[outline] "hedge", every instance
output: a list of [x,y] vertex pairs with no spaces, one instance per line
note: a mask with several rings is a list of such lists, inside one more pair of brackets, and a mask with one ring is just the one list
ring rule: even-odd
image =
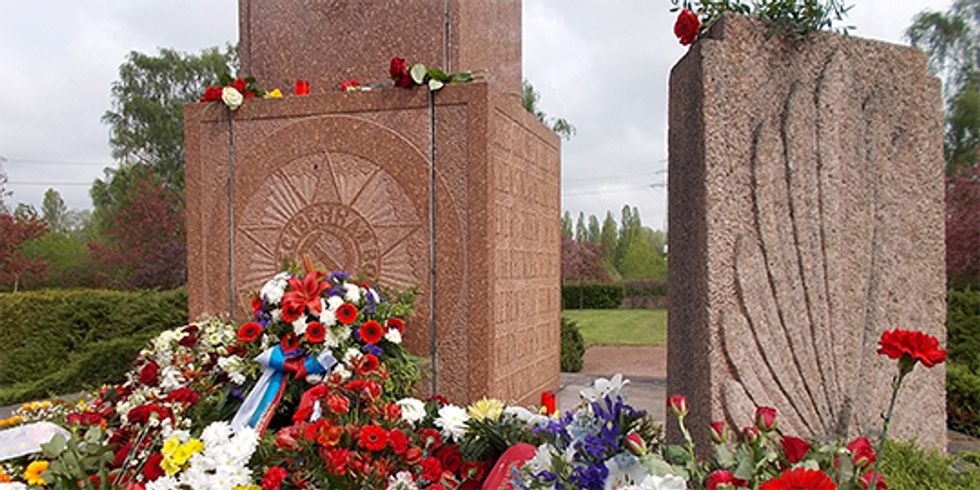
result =
[[625,289],[626,297],[635,297],[664,296],[668,296],[668,288],[666,280],[632,280],[622,282]]
[[564,309],[615,309],[620,307],[625,296],[625,288],[619,284],[575,284],[575,285],[562,285],[562,304]]
[[560,366],[562,372],[578,372],[582,370],[585,347],[584,340],[576,323],[563,317],[561,319],[561,343]]
[[947,298],[947,332],[948,342],[947,391],[947,424],[951,428],[980,438],[980,291],[964,290],[949,290]]
[[136,355],[149,339],[161,331],[187,323],[187,294],[185,289],[159,292],[151,291],[132,292],[97,290],[48,290],[0,294],[0,345],[4,346],[0,353],[0,404],[9,404],[46,396],[67,394],[121,380]]

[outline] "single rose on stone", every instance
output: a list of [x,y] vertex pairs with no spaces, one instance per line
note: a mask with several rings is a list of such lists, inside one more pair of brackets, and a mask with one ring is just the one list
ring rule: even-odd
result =
[[726,444],[728,440],[729,430],[727,424],[723,421],[715,421],[710,424],[710,437],[715,444]]
[[231,110],[235,110],[241,106],[244,100],[243,94],[234,87],[223,87],[222,92],[221,99]]
[[683,9],[680,13],[674,25],[674,33],[679,39],[681,44],[686,46],[692,44],[697,38],[700,32],[701,24],[700,20],[695,13],[688,9]]
[[349,92],[356,91],[360,89],[361,85],[358,80],[354,79],[349,79],[351,80],[346,80],[341,82],[340,87],[341,92]]
[[412,88],[415,84],[409,73],[407,61],[405,59],[398,57],[394,57],[391,61],[389,73],[396,86],[402,88]]
[[757,408],[756,417],[756,423],[758,428],[764,432],[768,432],[775,429],[777,412],[775,408],[762,406]]

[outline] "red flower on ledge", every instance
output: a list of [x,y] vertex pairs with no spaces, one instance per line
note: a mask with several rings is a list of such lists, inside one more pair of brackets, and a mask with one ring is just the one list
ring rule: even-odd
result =
[[695,13],[688,9],[683,9],[680,13],[674,25],[674,33],[679,39],[681,44],[686,46],[692,44],[697,38],[700,32],[701,24],[699,17]]
[[877,352],[891,358],[901,360],[906,356],[911,360],[911,368],[918,360],[926,367],[932,367],[937,364],[943,363],[946,359],[947,352],[940,348],[939,341],[934,337],[919,331],[896,329],[883,333],[880,342],[880,346]]
[[792,470],[788,470],[782,473],[778,478],[765,482],[760,488],[760,490],[796,490],[800,489],[813,490],[836,490],[837,488],[832,479],[821,471],[800,468]]
[[402,88],[412,88],[415,84],[410,75],[408,65],[405,59],[398,57],[394,57],[391,61],[389,73],[391,78],[395,83],[395,86]]

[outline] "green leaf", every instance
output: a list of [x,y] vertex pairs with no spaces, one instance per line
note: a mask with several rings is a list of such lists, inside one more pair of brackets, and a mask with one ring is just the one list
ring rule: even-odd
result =
[[437,91],[444,87],[445,84],[443,82],[436,79],[430,79],[428,83],[428,84],[430,91]]
[[56,434],[46,443],[41,444],[40,447],[45,458],[50,459],[57,458],[66,448],[67,444],[67,440],[62,434]]
[[748,452],[739,451],[737,457],[738,461],[738,465],[734,473],[734,477],[739,479],[751,481],[754,473],[755,462],[751,454]]
[[450,75],[449,82],[454,83],[464,83],[469,82],[473,80],[473,75],[469,72],[458,72]]
[[719,444],[715,446],[716,458],[720,466],[724,468],[730,468],[735,466],[737,462],[734,454],[727,446]]
[[410,70],[410,74],[412,78],[415,83],[420,85],[424,83],[427,73],[427,69],[423,64],[419,63],[412,66]]
[[223,86],[231,84],[234,80],[226,71],[225,73],[221,73],[218,77],[218,85]]
[[676,464],[688,462],[689,456],[687,450],[683,446],[677,445],[668,445],[665,450],[664,454],[666,461]]
[[427,72],[430,78],[445,82],[449,81],[450,77],[446,73],[440,69],[436,68],[428,68]]

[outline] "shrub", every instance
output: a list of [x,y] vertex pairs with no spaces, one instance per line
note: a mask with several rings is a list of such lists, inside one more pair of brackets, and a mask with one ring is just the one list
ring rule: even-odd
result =
[[950,363],[947,368],[947,424],[949,428],[955,430],[975,436],[980,436],[980,376],[965,366],[959,363]]
[[575,285],[562,285],[562,303],[564,309],[615,309],[620,307],[625,296],[625,290],[623,286],[618,284],[575,284]]
[[666,280],[633,280],[631,281],[624,281],[623,284],[626,293],[626,297],[665,296],[668,294],[667,284]]
[[561,353],[560,364],[562,372],[579,372],[583,367],[583,359],[585,351],[584,340],[576,323],[563,317],[561,320]]
[[5,346],[0,352],[0,403],[13,403],[53,394],[66,394],[118,380],[129,367],[136,354],[147,340],[161,331],[187,323],[187,290],[156,292],[151,291],[133,292],[93,290],[46,290],[0,295],[0,345]]
[[940,490],[975,489],[980,488],[980,471],[975,464],[980,454],[970,453],[952,457],[944,456],[935,451],[926,451],[910,443],[888,441],[885,448],[881,469],[890,490],[917,490],[921,489]]
[[947,298],[947,324],[949,363],[947,367],[947,423],[950,428],[975,436],[980,436],[980,291],[962,290],[949,290]]

